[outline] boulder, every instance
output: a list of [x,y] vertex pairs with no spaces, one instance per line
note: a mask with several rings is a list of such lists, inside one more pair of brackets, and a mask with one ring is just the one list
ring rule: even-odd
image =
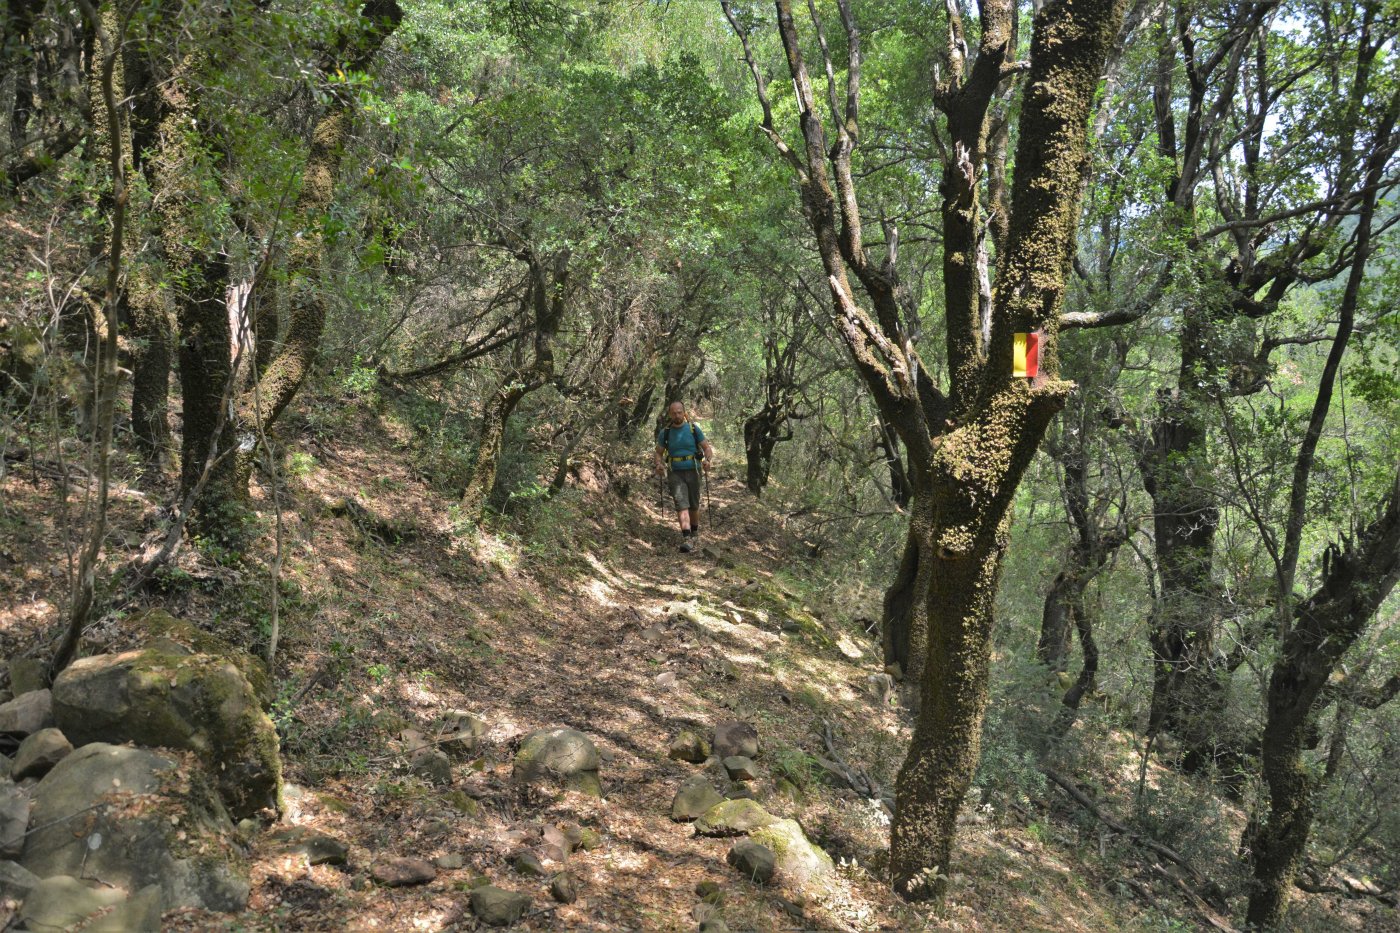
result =
[[754,763],[750,758],[743,756],[732,756],[723,759],[723,766],[729,778],[734,781],[752,781],[757,779],[758,775],[757,769]]
[[160,929],[163,911],[161,887],[153,884],[135,893],[103,915],[86,923],[82,928],[83,933],[131,933],[135,931],[151,931]]
[[730,929],[722,918],[712,917],[703,921],[698,928],[700,933],[730,933]]
[[508,926],[517,922],[529,905],[530,899],[526,895],[506,890],[488,884],[473,888],[470,897],[471,909],[476,917],[485,924],[495,926]]
[[602,792],[598,774],[600,758],[594,743],[582,733],[572,729],[556,727],[534,731],[523,739],[514,760],[513,779],[521,783],[559,783],[569,790],[601,798]]
[[248,867],[236,847],[235,830],[212,783],[193,756],[96,743],[80,748],[60,762],[33,788],[32,831],[25,842],[20,864],[41,878],[63,875],[93,877],[134,892],[158,883],[162,892],[162,909],[192,907],[218,911],[240,911],[246,907],[249,895]]
[[28,692],[0,705],[0,733],[9,733],[27,735],[55,725],[53,709],[52,693],[47,688]]
[[460,710],[452,710],[445,714],[439,722],[437,729],[438,738],[448,752],[459,751],[468,753],[473,752],[487,731],[487,723],[483,718],[472,712]]
[[53,727],[40,730],[26,737],[17,750],[12,765],[11,778],[17,781],[29,777],[41,777],[60,761],[73,751],[73,746],[59,729]]
[[23,657],[16,657],[11,659],[8,666],[11,690],[14,697],[18,697],[27,693],[43,689],[47,686],[47,665],[38,659]]
[[524,876],[542,878],[549,874],[538,855],[528,850],[524,850],[515,854],[511,860],[511,864],[515,871]]
[[758,733],[755,727],[748,723],[736,720],[722,722],[716,725],[714,734],[713,749],[715,755],[722,759],[734,756],[746,757],[752,759],[757,757],[759,753]]
[[306,856],[310,865],[328,864],[333,865],[345,865],[348,861],[349,850],[345,842],[331,835],[301,826],[289,826],[273,830],[269,835],[269,850],[278,854],[290,854]]
[[378,861],[372,866],[371,874],[375,881],[387,887],[401,887],[422,884],[432,881],[437,877],[437,870],[431,863],[423,859],[408,857],[400,857]]
[[703,763],[709,758],[711,750],[709,742],[693,731],[685,729],[672,741],[668,749],[668,755],[669,759],[684,761],[692,763]]
[[810,842],[797,822],[789,819],[775,821],[750,833],[750,840],[764,846],[774,854],[776,868],[780,876],[796,887],[801,888],[830,877],[835,871],[833,861],[825,851]]
[[440,749],[432,746],[418,747],[410,754],[409,767],[411,772],[435,784],[450,784],[452,780],[452,763],[447,754]]
[[762,845],[750,840],[742,840],[733,846],[727,856],[727,862],[746,878],[760,884],[765,884],[772,879],[775,872],[775,858],[774,853]]
[[560,874],[551,882],[550,891],[552,897],[560,903],[571,904],[577,900],[577,891],[576,884],[568,874]]
[[208,632],[189,621],[176,617],[162,609],[150,609],[126,620],[126,625],[140,633],[143,646],[176,654],[198,654],[211,655],[225,659],[236,666],[249,683],[264,709],[270,708],[275,692],[265,663],[260,659],[236,647],[218,635]]
[[575,847],[573,842],[563,830],[556,825],[548,824],[541,829],[541,851],[546,858],[558,862],[564,862]]
[[760,804],[750,799],[724,800],[707,810],[695,823],[695,830],[698,835],[713,836],[736,836],[751,832],[775,822],[777,818],[768,813]]
[[704,776],[696,776],[687,781],[676,793],[672,803],[671,816],[673,821],[686,822],[695,820],[724,800]]
[[30,822],[31,800],[28,794],[12,782],[5,780],[0,782],[0,858],[13,859],[18,858],[23,850],[26,832]]
[[67,931],[88,926],[82,921],[107,908],[111,908],[127,899],[127,893],[120,888],[90,887],[70,876],[58,875],[40,881],[25,900],[18,914],[18,918],[25,929],[32,931]]
[[29,894],[41,881],[38,877],[14,861],[0,860],[0,900],[6,900],[11,899],[17,902],[23,901]]
[[281,783],[281,764],[276,731],[240,670],[227,660],[208,654],[182,656],[151,649],[79,659],[56,679],[53,690],[54,718],[75,747],[94,742],[130,742],[138,745],[190,750],[204,760],[219,762],[216,783],[234,820],[252,816],[265,807],[278,807]]

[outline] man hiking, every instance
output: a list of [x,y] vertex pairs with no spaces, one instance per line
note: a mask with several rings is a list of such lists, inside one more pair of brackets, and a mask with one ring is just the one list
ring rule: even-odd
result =
[[713,448],[698,425],[689,420],[683,404],[678,401],[670,404],[667,410],[667,424],[657,432],[655,452],[655,469],[658,476],[665,476],[677,510],[682,538],[680,552],[692,552],[698,530],[698,515],[701,503],[700,472],[707,473],[714,457]]

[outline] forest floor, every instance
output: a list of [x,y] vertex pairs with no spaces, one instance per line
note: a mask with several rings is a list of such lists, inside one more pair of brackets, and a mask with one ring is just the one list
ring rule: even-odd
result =
[[[240,557],[207,542],[187,553],[145,601],[250,644],[262,641],[270,622],[267,566],[275,550],[276,504],[282,511],[281,643],[273,714],[283,738],[288,794],[283,820],[338,835],[351,847],[348,866],[314,866],[254,844],[254,901],[243,916],[167,918],[183,929],[392,930],[474,929],[467,892],[480,876],[533,897],[521,930],[694,930],[698,882],[715,881],[725,892],[720,914],[732,930],[1159,930],[1193,928],[1204,922],[1165,888],[1158,911],[1128,891],[1096,828],[1073,821],[1063,799],[972,811],[963,828],[950,896],[938,910],[899,902],[877,878],[888,843],[888,812],[831,778],[817,760],[835,751],[888,792],[908,738],[906,715],[869,682],[881,669],[878,644],[861,623],[878,611],[878,595],[808,574],[803,544],[725,470],[715,478],[700,551],[681,556],[670,517],[641,468],[605,489],[586,466],[563,496],[531,505],[527,518],[484,531],[461,523],[452,498],[426,480],[409,456],[414,432],[385,405],[306,400],[286,427],[291,479],[275,503],[267,485],[256,486],[254,504],[264,534]],[[753,793],[772,813],[793,818],[842,865],[832,885],[818,894],[749,883],[724,863],[732,841],[706,838],[668,817],[675,789],[705,766],[668,759],[667,745],[683,728],[709,735],[715,723],[736,717],[756,725],[762,749]],[[59,510],[53,464],[17,464],[0,487],[0,643],[7,655],[51,636],[65,597],[68,544],[79,502]],[[513,749],[527,732],[558,724],[592,736],[602,755],[602,799],[517,788],[510,779]],[[514,873],[508,860],[523,842],[549,823],[590,826],[602,845],[570,855],[565,866],[580,894],[573,905],[552,902],[547,881]],[[433,784],[407,768],[404,729],[427,735],[454,709],[483,717],[488,730],[473,750],[453,751],[452,783]],[[157,524],[171,476],[117,489],[109,549],[113,565],[134,553]],[[461,857],[422,886],[388,889],[369,881],[371,864],[390,856]],[[119,612],[91,633],[90,649],[123,643]],[[1336,915],[1338,924],[1359,929],[1365,918]]]

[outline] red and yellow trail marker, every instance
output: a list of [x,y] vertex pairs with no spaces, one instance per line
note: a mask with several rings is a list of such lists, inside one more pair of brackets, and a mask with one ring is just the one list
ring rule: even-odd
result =
[[1041,345],[1044,335],[1042,330],[1033,332],[1014,334],[1013,353],[1013,377],[1034,378],[1039,375],[1039,361]]

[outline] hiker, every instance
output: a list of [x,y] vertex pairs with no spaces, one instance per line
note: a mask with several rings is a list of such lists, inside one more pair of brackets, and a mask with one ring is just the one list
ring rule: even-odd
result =
[[698,515],[701,503],[701,471],[707,474],[714,457],[713,448],[698,425],[689,420],[683,404],[679,401],[669,404],[667,411],[667,424],[657,432],[655,454],[655,469],[658,476],[665,476],[677,510],[682,538],[680,552],[693,551],[695,537],[698,533]]

